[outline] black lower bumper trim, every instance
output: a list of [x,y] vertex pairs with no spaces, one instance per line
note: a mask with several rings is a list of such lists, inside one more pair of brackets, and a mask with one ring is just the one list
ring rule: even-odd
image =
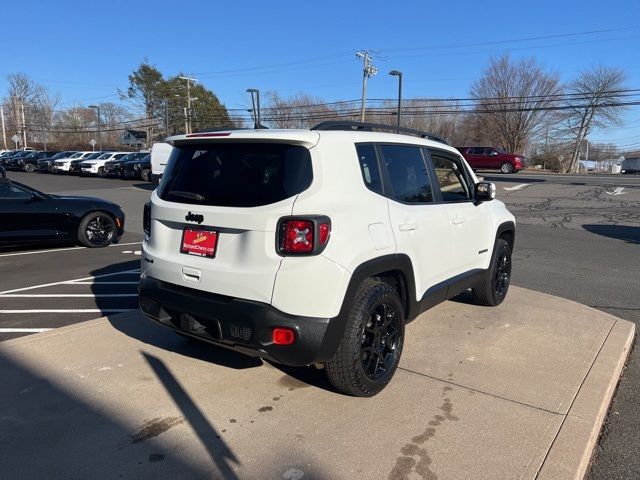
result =
[[[265,358],[285,365],[300,366],[323,362],[332,357],[339,342],[335,335],[340,333],[330,326],[336,319],[297,316],[284,313],[268,304],[210,293],[165,282],[146,276],[141,279],[139,287],[140,306],[145,315],[173,329],[215,344],[248,354]],[[286,346],[274,344],[272,340],[273,329],[277,327],[291,328],[295,333],[295,343]]]

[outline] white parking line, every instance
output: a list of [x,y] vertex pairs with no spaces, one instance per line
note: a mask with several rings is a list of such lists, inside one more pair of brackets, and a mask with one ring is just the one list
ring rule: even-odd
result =
[[137,309],[33,309],[29,310],[0,310],[0,313],[6,314],[47,313],[117,313],[131,311]]
[[[64,251],[87,249],[87,247],[67,247],[69,248],[64,248],[44,250],[38,250],[32,251],[11,253],[5,254],[0,254],[0,257],[5,257],[27,255],[38,254],[55,252]],[[140,242],[132,242],[128,243],[114,244],[108,246],[110,247],[119,247],[129,245],[137,245],[142,243]]]
[[62,285],[137,285],[140,283],[136,281],[134,282],[128,282],[122,281],[124,282],[112,281],[114,282],[108,281],[104,282],[98,281],[93,282],[91,281],[69,281],[67,282],[63,282]]
[[530,185],[531,184],[521,184],[511,187],[503,187],[504,190],[509,191],[515,191],[520,190]]
[[131,297],[138,297],[138,294],[1,294],[0,298],[108,298]]
[[71,283],[90,280],[127,274],[136,274],[140,272],[139,268],[138,269],[130,270],[95,276],[91,276],[82,278],[44,284],[4,291],[0,292],[0,295],[41,288]]
[[54,329],[52,328],[0,328],[0,333],[38,333],[48,331]]

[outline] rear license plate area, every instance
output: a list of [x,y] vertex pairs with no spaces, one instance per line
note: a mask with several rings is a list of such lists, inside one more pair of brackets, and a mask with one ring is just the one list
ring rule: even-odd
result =
[[180,249],[180,252],[186,254],[210,258],[214,258],[216,254],[218,238],[218,232],[211,230],[201,229],[185,228],[183,231]]

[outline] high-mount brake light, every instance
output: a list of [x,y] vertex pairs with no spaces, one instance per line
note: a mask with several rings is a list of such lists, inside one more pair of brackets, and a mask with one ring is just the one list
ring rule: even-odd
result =
[[230,132],[204,132],[202,133],[187,134],[185,138],[197,138],[218,137],[224,137],[228,136],[232,133]]
[[277,252],[281,255],[285,256],[308,255],[316,255],[322,252],[326,246],[329,240],[331,229],[331,223],[329,218],[325,216],[312,215],[304,217],[285,217],[279,220],[277,235]]

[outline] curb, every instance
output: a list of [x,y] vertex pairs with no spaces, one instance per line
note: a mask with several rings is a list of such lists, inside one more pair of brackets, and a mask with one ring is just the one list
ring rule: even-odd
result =
[[582,479],[587,471],[614,393],[616,389],[623,368],[630,352],[635,332],[635,324],[619,319],[613,326],[576,396],[536,477],[537,480]]

